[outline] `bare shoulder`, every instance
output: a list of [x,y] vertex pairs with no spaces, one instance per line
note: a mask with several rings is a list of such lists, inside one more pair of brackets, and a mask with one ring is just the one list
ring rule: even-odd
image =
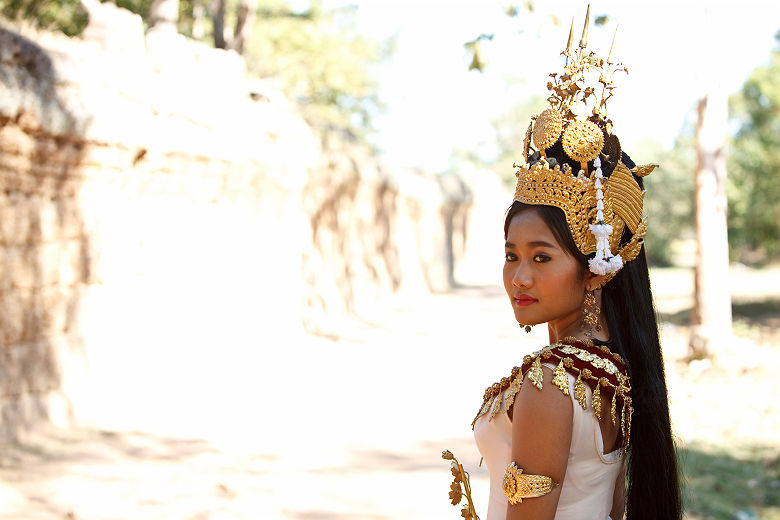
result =
[[516,444],[523,446],[523,452],[536,458],[540,456],[538,450],[561,449],[568,455],[571,438],[573,415],[573,404],[571,398],[558,389],[553,382],[555,375],[553,370],[545,366],[541,370],[543,384],[538,387],[533,384],[528,384],[528,375],[515,398],[512,417],[513,429],[513,453]]

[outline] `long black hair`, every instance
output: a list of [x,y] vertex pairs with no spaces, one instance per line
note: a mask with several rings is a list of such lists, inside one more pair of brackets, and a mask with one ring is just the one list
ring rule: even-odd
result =
[[[682,505],[679,474],[675,445],[672,435],[664,367],[644,245],[637,258],[627,263],[602,289],[602,307],[609,333],[611,346],[626,359],[632,388],[631,394],[634,411],[631,422],[630,445],[627,455],[627,487],[626,520],[678,520],[682,518]],[[562,210],[553,206],[525,204],[515,201],[507,212],[504,225],[505,238],[513,217],[522,211],[533,210],[545,221],[560,244],[584,269],[588,269],[588,257],[580,252],[573,239]],[[623,163],[630,168],[636,166],[626,154],[622,154]],[[564,154],[559,163],[568,162],[577,172],[579,165],[570,161]],[[607,163],[602,168],[607,176],[615,165]],[[626,228],[621,244],[632,236]],[[556,151],[554,147],[547,150],[549,158]],[[539,159],[538,153],[528,158],[533,162]],[[553,157],[547,160],[553,166],[557,161]],[[641,178],[636,178],[641,188]]]

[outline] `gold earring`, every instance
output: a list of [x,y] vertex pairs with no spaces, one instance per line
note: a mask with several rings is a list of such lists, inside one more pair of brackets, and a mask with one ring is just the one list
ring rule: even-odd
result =
[[599,332],[602,328],[599,322],[599,318],[600,310],[597,304],[597,301],[595,297],[595,291],[592,290],[586,293],[584,300],[583,316],[583,327],[585,331],[584,333],[586,337],[591,338],[593,335],[593,329]]
[[521,327],[520,328],[524,329],[526,333],[530,333],[532,328],[532,326],[530,325],[525,325],[521,323],[519,323],[517,324]]

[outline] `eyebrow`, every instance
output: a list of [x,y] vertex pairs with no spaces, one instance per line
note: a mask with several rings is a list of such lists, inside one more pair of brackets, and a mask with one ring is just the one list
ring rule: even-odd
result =
[[[533,247],[545,247],[554,248],[557,246],[545,241],[533,241],[526,244]],[[505,244],[505,248],[511,249],[515,249],[515,244],[511,242],[507,241]]]

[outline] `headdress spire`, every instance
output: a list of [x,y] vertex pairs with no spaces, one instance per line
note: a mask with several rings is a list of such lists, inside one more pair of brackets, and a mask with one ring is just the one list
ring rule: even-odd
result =
[[584,24],[582,36],[579,45],[580,49],[586,49],[587,45],[588,32],[589,24],[590,4],[588,4],[586,15],[585,23]]
[[617,33],[619,27],[619,23],[615,29],[610,49],[607,60],[607,63],[611,65],[613,63],[612,59],[613,55],[615,41]]
[[573,37],[574,17],[572,17],[572,20],[569,33],[568,39],[567,46],[563,53],[566,57],[566,63],[568,66],[568,60],[572,57],[573,53]]

